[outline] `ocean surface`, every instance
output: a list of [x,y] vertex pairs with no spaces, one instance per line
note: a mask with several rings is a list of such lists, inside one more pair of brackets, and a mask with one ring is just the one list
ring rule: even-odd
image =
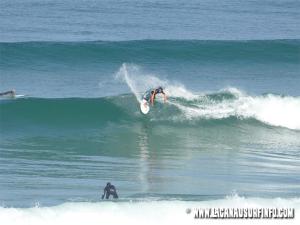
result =
[[[184,210],[195,207],[292,207],[300,213],[300,5],[299,1],[278,0],[246,1],[118,1],[16,1],[2,0],[0,14],[0,92],[15,89],[17,94],[25,96],[16,98],[0,97],[0,222],[4,224],[44,224],[51,221],[56,224],[79,223],[98,224],[102,222],[117,224],[121,221],[132,224],[136,218],[145,223],[170,222],[173,217],[186,224],[197,222]],[[140,113],[139,105],[142,95],[147,89],[162,85],[168,97],[166,104],[159,96],[147,116]],[[100,201],[106,181],[116,186],[120,199],[113,201]],[[299,218],[286,223],[299,223]]]

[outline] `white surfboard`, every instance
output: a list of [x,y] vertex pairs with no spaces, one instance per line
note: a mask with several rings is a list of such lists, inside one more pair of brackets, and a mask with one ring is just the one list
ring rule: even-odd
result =
[[1,99],[12,99],[23,98],[27,96],[25,95],[17,94],[13,95],[10,94],[6,95],[0,96]]
[[27,96],[25,95],[17,94],[19,95],[14,95],[14,98],[23,98]]
[[145,114],[146,114],[150,111],[150,107],[148,102],[144,99],[143,99],[140,104],[140,108],[142,113]]

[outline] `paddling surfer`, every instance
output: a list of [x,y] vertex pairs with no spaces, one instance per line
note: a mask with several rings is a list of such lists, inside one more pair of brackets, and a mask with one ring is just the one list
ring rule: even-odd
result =
[[16,95],[15,90],[9,90],[11,91],[2,92],[0,93],[0,97],[5,96],[3,97],[7,96],[11,97],[15,97],[15,93]]

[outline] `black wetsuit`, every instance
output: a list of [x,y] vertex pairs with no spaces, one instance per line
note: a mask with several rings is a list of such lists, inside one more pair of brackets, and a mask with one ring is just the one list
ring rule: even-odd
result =
[[109,199],[110,195],[112,195],[114,199],[118,198],[118,197],[115,186],[110,184],[108,186],[107,184],[105,188],[104,189],[104,193],[102,197],[103,200],[104,196],[105,196],[106,199]]
[[0,96],[10,95],[14,95],[16,93],[13,91],[8,91],[0,93]]

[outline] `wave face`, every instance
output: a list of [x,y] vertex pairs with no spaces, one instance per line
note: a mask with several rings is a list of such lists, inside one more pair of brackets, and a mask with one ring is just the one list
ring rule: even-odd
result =
[[1,118],[2,126],[14,124],[37,124],[41,126],[49,126],[53,125],[62,126],[76,124],[76,125],[93,126],[105,122],[122,120],[123,119],[130,119],[129,113],[126,117],[126,111],[114,103],[113,98],[89,99],[70,98],[68,99],[50,99],[28,98],[23,99],[9,100],[3,100],[1,103]]
[[[165,105],[159,99],[156,107],[153,108],[147,117],[150,121],[163,123],[166,122],[171,122],[175,124],[194,124],[211,121],[214,123],[223,123],[224,120],[234,118],[246,123],[253,119],[268,125],[300,130],[300,98],[296,97],[267,94],[260,96],[250,96],[235,88],[231,88],[214,93],[197,95],[189,92],[182,87],[170,86],[166,86],[166,92],[169,97],[169,102]],[[131,94],[113,97],[105,97],[98,99],[68,98],[66,99],[50,99],[28,98],[1,101],[1,123],[4,128],[22,123],[33,124],[38,124],[41,126],[51,126],[55,124],[62,127],[67,125],[98,126],[109,121],[118,122],[126,121],[130,123],[139,122],[144,119],[139,110],[139,102],[142,93],[135,91],[137,95],[135,100]]]

